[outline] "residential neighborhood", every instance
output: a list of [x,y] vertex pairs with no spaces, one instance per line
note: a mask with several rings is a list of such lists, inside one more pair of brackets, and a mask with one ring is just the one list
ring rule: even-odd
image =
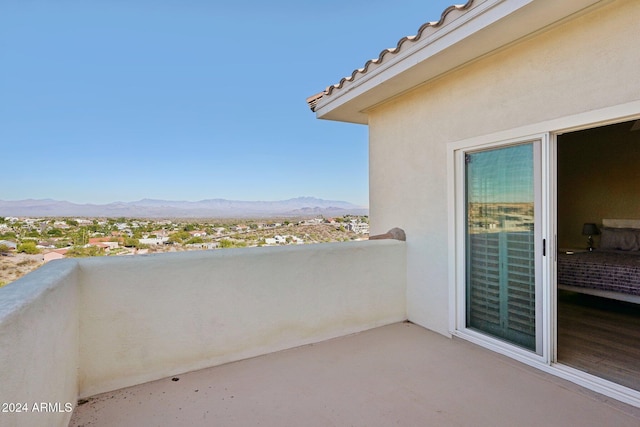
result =
[[206,220],[162,219],[158,220],[121,218],[52,218],[0,217],[0,287],[5,285],[49,262],[69,257],[142,255],[153,253],[245,247],[280,246],[368,239],[369,229],[368,216],[346,216],[333,218],[316,217],[310,218],[242,221],[233,219],[221,220]]

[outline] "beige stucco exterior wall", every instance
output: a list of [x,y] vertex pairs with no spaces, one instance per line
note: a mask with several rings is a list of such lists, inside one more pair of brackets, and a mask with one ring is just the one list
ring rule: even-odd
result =
[[640,34],[640,3],[636,0],[605,2],[602,7],[511,46],[453,72],[370,111],[370,205],[373,235],[395,226],[404,228],[407,234],[407,307],[410,320],[444,334],[448,333],[449,308],[448,293],[448,217],[453,214],[447,208],[447,144],[453,142],[566,116],[640,100],[640,55],[637,48],[637,41]]

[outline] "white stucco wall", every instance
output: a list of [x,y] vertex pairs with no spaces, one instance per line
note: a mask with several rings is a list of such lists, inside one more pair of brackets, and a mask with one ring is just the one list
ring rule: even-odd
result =
[[605,3],[602,7],[470,64],[370,111],[370,206],[372,235],[396,226],[403,228],[407,234],[407,309],[410,320],[444,334],[448,334],[448,216],[452,214],[447,208],[447,143],[463,140],[580,113],[640,100],[640,57],[637,46],[640,29],[640,2],[633,0],[619,0]]
[[[76,262],[72,260],[52,262],[19,280],[0,289],[0,406],[0,426],[25,426],[34,427],[67,426],[71,417],[70,409],[75,407],[78,394],[77,369],[79,365],[78,354],[78,303]],[[15,412],[17,403],[21,412]]]
[[172,375],[327,339],[406,319],[405,271],[404,242],[386,240],[285,247],[235,249],[128,257],[80,259],[80,362],[79,377],[80,397],[87,396]]

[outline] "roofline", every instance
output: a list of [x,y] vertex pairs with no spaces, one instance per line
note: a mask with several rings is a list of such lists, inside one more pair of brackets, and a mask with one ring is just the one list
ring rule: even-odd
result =
[[358,74],[366,74],[371,65],[377,65],[382,63],[386,55],[399,53],[402,49],[405,42],[416,42],[421,39],[425,30],[432,28],[437,28],[443,25],[450,12],[455,11],[464,11],[470,8],[474,1],[475,0],[468,0],[466,4],[462,5],[453,5],[446,8],[442,13],[439,21],[424,23],[418,30],[416,35],[402,37],[397,43],[395,48],[387,48],[380,52],[378,58],[370,60],[365,63],[364,67],[354,70],[350,76],[341,79],[339,83],[330,86],[325,89],[324,94],[331,95],[334,90],[342,88],[346,82],[350,82],[354,80]]
[[355,70],[337,84],[328,87],[324,91],[307,98],[307,103],[318,118],[364,124],[368,123],[367,110],[383,102],[474,60],[553,24],[597,3],[603,3],[608,0],[497,0],[469,0],[464,5],[450,6],[443,12],[439,21],[426,23],[420,27],[416,35],[400,39],[395,48],[383,50],[377,59],[368,61],[363,68]]
[[371,65],[376,65],[380,64],[384,61],[384,57],[389,54],[396,54],[400,52],[405,42],[416,42],[422,38],[423,34],[427,29],[440,27],[445,21],[450,12],[455,10],[459,11],[466,10],[471,7],[475,0],[468,0],[466,4],[462,5],[452,5],[448,7],[441,13],[441,17],[438,21],[428,22],[420,26],[416,34],[412,36],[405,36],[398,41],[395,48],[388,48],[381,51],[377,58],[367,61],[362,68],[355,69],[350,76],[344,77],[336,84],[329,86],[323,91],[308,97],[306,101],[312,111],[314,112],[318,102],[325,96],[330,96],[335,89],[340,89],[348,82],[354,81],[358,74],[363,74],[367,73]]

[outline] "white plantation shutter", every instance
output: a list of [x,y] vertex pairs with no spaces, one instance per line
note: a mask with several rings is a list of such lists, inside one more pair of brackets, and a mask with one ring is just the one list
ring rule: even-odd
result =
[[466,278],[466,326],[531,350],[536,350],[535,256],[533,166],[533,144],[518,145],[466,154],[467,249]]

